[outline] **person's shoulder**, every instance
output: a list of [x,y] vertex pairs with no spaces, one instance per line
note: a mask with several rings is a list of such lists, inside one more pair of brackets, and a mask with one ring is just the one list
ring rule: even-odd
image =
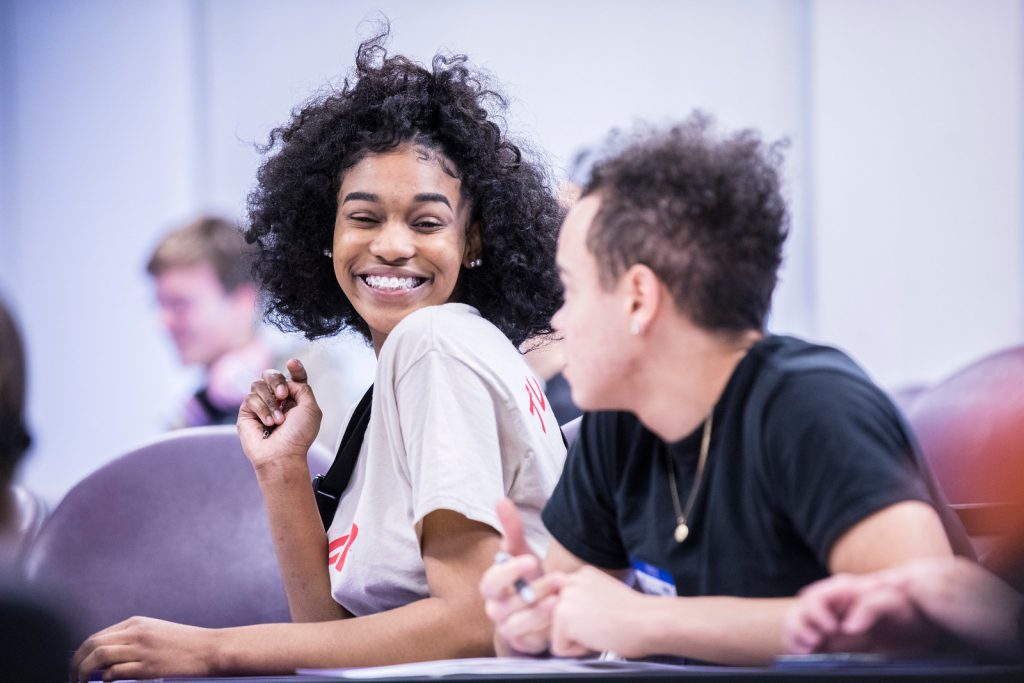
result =
[[458,303],[448,303],[439,305],[427,306],[410,313],[397,324],[388,337],[388,341],[400,342],[409,338],[421,339],[427,338],[434,344],[443,344],[472,335],[492,336],[496,334],[505,337],[494,325],[482,317],[475,307]]
[[510,362],[522,362],[520,353],[497,327],[481,316],[477,309],[465,304],[450,303],[425,307],[411,313],[398,323],[389,335],[381,351],[379,362],[387,363],[393,360],[402,364],[412,362],[432,352],[455,358],[471,365],[492,365],[505,357]]
[[769,404],[786,406],[786,413],[818,414],[862,410],[868,405],[885,410],[888,402],[885,394],[847,353],[835,347],[786,336],[772,336],[765,339],[760,350],[763,355],[764,381],[771,386]]
[[859,384],[873,386],[873,383],[864,370],[845,352],[835,347],[784,335],[769,335],[752,349],[761,364],[761,374],[765,381],[773,381],[779,389],[796,385],[806,388],[820,386]]

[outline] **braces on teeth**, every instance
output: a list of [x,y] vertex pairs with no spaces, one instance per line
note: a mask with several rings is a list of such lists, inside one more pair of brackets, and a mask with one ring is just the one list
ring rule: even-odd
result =
[[383,289],[411,289],[417,286],[420,282],[418,278],[406,277],[366,276],[365,280],[368,285],[374,288]]

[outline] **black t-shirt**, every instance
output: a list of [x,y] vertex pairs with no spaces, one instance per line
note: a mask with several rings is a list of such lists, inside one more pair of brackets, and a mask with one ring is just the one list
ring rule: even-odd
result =
[[834,541],[859,521],[889,505],[906,500],[927,501],[938,510],[957,554],[972,555],[968,538],[947,505],[897,409],[845,353],[789,337],[768,336],[753,346],[736,368],[714,410],[712,436],[703,478],[688,519],[691,534],[681,545],[673,539],[676,519],[667,472],[670,458],[674,466],[680,504],[684,506],[695,476],[703,424],[683,440],[668,444],[649,431],[631,413],[585,413],[578,438],[568,456],[563,475],[543,513],[543,521],[556,540],[581,560],[606,569],[634,568],[644,590],[682,595],[726,595],[746,597],[790,596],[809,583],[828,575],[827,560]]

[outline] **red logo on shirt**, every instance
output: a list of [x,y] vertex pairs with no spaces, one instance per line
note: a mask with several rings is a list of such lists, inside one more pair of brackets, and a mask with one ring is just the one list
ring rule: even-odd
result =
[[350,533],[342,536],[329,543],[329,565],[332,565],[335,570],[340,572],[344,565],[348,552],[356,538],[358,534],[358,526],[353,522]]
[[[543,432],[546,433],[546,429],[543,418],[543,413],[546,409],[546,401],[543,393],[536,378],[527,376],[525,387],[529,397],[529,409],[530,413],[536,415],[540,422]],[[537,406],[539,402],[539,410]]]

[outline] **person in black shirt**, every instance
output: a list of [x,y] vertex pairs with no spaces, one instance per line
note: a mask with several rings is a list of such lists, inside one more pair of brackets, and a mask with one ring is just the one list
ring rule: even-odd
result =
[[581,199],[564,222],[557,252],[566,298],[553,323],[564,338],[573,400],[587,412],[561,479],[542,516],[554,539],[543,562],[525,550],[515,509],[504,501],[499,507],[511,559],[493,566],[480,582],[488,613],[496,624],[497,650],[575,655],[604,650],[630,657],[665,654],[724,664],[762,664],[783,651],[782,621],[799,588],[836,572],[866,573],[916,558],[971,554],[969,542],[941,495],[897,409],[852,360],[838,350],[764,332],[786,232],[786,209],[779,191],[779,151],[748,130],[719,140],[699,113],[681,125],[637,140],[597,168]]

